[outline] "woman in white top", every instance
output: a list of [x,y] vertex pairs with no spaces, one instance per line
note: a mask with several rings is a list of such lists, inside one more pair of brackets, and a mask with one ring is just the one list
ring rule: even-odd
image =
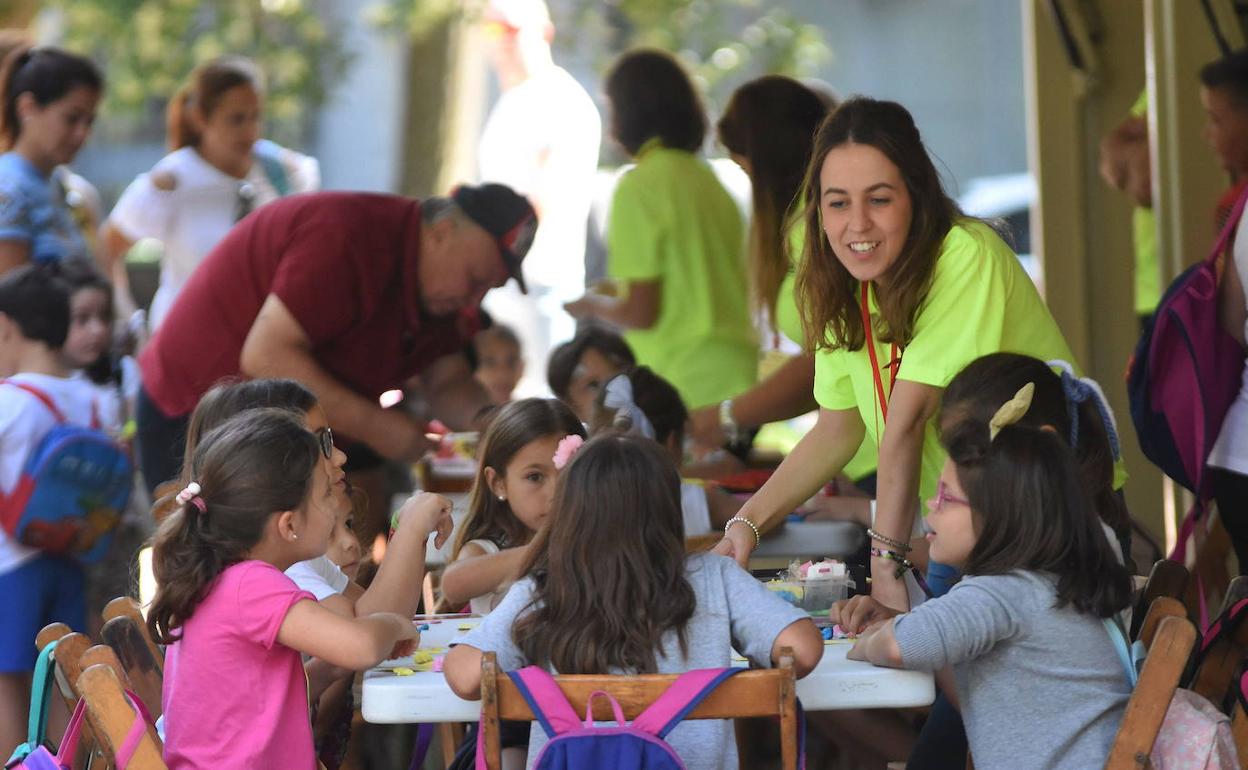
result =
[[249,60],[234,56],[215,59],[196,67],[187,83],[170,102],[167,115],[167,136],[172,152],[127,187],[102,230],[104,256],[117,287],[119,301],[125,309],[134,308],[122,258],[138,240],[151,237],[163,243],[160,283],[150,311],[150,327],[154,333],[198,264],[238,220],[256,208],[283,195],[314,190],[320,186],[318,161],[260,138],[263,92],[259,71]]

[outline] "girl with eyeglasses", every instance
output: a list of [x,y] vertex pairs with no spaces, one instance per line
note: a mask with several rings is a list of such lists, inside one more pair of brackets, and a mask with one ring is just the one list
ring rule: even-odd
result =
[[227,56],[199,65],[169,103],[167,114],[167,139],[171,151],[148,172],[139,176],[128,186],[111,213],[102,231],[104,260],[117,286],[120,306],[127,311],[135,308],[124,266],[124,256],[141,239],[153,238],[163,244],[160,284],[150,310],[150,330],[156,330],[197,265],[235,223],[260,206],[285,195],[313,191],[320,187],[318,161],[261,138],[264,92],[260,72],[253,63],[243,57]]
[[[960,569],[965,577],[946,594],[902,615],[866,595],[837,605],[829,616],[859,637],[848,657],[877,665],[938,672],[951,667],[955,683],[943,678],[942,687],[955,691],[975,765],[987,767],[1023,766],[1041,768],[1102,766],[1115,736],[1131,691],[1113,637],[1126,631],[1117,615],[1131,602],[1131,579],[1101,527],[1078,462],[1060,426],[1037,427],[1021,423],[1037,388],[1029,382],[986,423],[972,418],[946,427],[941,443],[948,453],[926,521],[931,558]],[[902,560],[897,550],[882,546],[872,551],[886,560]],[[920,748],[912,759],[925,761]]]
[[83,57],[53,47],[21,47],[10,53],[0,73],[0,147],[6,151],[0,157],[0,270],[1,274],[29,262],[48,263],[67,261],[89,262],[92,258],[90,246],[77,221],[75,202],[65,182],[71,177],[62,167],[72,162],[90,134],[104,87],[103,77],[94,63]]

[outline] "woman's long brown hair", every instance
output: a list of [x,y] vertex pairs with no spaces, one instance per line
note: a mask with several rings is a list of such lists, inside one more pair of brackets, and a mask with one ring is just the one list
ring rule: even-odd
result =
[[926,151],[911,114],[898,103],[854,96],[835,110],[818,130],[804,184],[806,243],[797,278],[797,291],[808,350],[861,349],[866,339],[860,311],[859,284],[836,257],[821,226],[821,169],[829,151],[849,143],[872,146],[884,154],[899,170],[911,198],[912,216],[905,244],[890,271],[887,292],[877,292],[881,319],[874,334],[879,340],[904,346],[912,339],[917,314],[930,288],[941,244],[960,213],[956,203],[945,193],[936,169]]
[[490,467],[500,476],[505,475],[508,463],[530,442],[548,436],[573,434],[586,438],[585,428],[568,406],[554,399],[529,398],[512,402],[501,409],[488,428],[478,450],[478,468],[470,497],[468,513],[460,528],[452,550],[452,561],[457,558],[464,545],[475,539],[489,540],[504,548],[517,546],[528,542],[530,534],[525,526],[514,514],[506,501],[498,499],[490,489],[485,470]]
[[191,110],[198,109],[202,117],[206,118],[212,114],[227,91],[240,86],[250,87],[262,96],[264,88],[260,71],[251,60],[238,56],[223,56],[199,65],[193,70],[186,84],[179,89],[169,101],[166,113],[167,144],[171,151],[190,146],[197,146],[201,138],[190,115]]
[[300,509],[306,500],[314,470],[320,467],[319,442],[293,413],[284,409],[262,408],[237,415],[204,436],[194,454],[191,477],[202,487],[199,496],[206,508],[202,511],[191,502],[182,504],[162,521],[153,539],[152,567],[158,588],[146,621],[153,638],[163,645],[181,638],[178,629],[187,622],[225,567],[242,560],[260,540],[271,517],[277,512]]
[[686,577],[679,476],[673,463],[658,444],[645,438],[611,434],[593,439],[582,447],[562,474],[550,523],[537,538],[524,573],[535,581],[530,609],[522,611],[511,634],[529,662],[565,673],[656,672],[658,651],[666,634],[675,631],[682,653],[687,654],[686,626],[693,615],[697,599]]
[[780,287],[799,255],[788,255],[787,240],[790,210],[798,196],[810,157],[815,132],[834,103],[828,103],[812,90],[787,76],[768,75],[746,83],[735,91],[717,126],[719,140],[729,152],[747,159],[752,189],[752,218],[750,240],[751,297],[756,308],[765,310],[772,327],[776,328],[776,305]]

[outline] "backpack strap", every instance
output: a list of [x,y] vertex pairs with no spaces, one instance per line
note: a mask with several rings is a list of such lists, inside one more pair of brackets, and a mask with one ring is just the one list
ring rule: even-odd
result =
[[259,161],[267,179],[281,198],[292,192],[288,174],[281,158],[281,147],[270,140],[262,139],[257,141],[253,147],[253,156]]
[[548,737],[552,738],[562,733],[582,727],[582,723],[552,676],[540,667],[529,666],[517,671],[506,672],[524,698]]
[[682,720],[691,712],[724,680],[747,669],[736,668],[695,669],[681,675],[655,701],[631,723],[633,728],[662,739]]
[[1130,644],[1119,615],[1101,619],[1112,642],[1125,672],[1129,684],[1133,690],[1138,682],[1138,673]]
[[30,394],[40,401],[54,416],[58,423],[66,423],[67,419],[48,394],[47,394],[40,389],[26,383],[18,382],[9,379],[5,379],[0,383],[10,385],[18,388]]
[[56,758],[59,767],[74,767],[77,749],[80,741],[80,735],[87,708],[86,698],[80,698],[75,707],[56,754]]
[[1207,261],[1211,263],[1216,261],[1221,255],[1235,232],[1248,200],[1248,187],[1245,188],[1238,197],[1234,206],[1224,225]]
[[1209,652],[1214,645],[1221,641],[1225,635],[1234,631],[1244,619],[1245,611],[1248,607],[1248,599],[1242,599],[1223,612],[1213,623],[1209,625],[1201,642],[1197,658],[1198,664]]
[[124,693],[126,698],[135,710],[135,717],[121,745],[116,751],[116,767],[120,770],[125,770],[146,733],[148,725],[152,722],[150,714],[142,700],[131,690],[125,688]]

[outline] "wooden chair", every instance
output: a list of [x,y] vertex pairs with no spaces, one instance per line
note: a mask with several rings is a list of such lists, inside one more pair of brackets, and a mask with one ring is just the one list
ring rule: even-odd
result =
[[104,624],[101,634],[105,643],[115,652],[131,688],[147,706],[154,719],[161,715],[161,695],[163,684],[163,672],[145,640],[145,635],[130,616],[118,616]]
[[1143,620],[1156,599],[1166,597],[1181,600],[1187,585],[1189,574],[1187,569],[1180,563],[1163,558],[1154,563],[1144,587],[1135,603],[1130,631],[1130,639],[1138,639]]
[[685,537],[685,553],[692,554],[708,551],[719,543],[723,538],[723,534],[718,532],[712,532],[707,534],[688,536]]
[[[90,647],[90,639],[82,634],[73,632],[64,623],[52,623],[42,629],[36,637],[36,646],[41,651],[54,640],[59,644],[53,654],[55,689],[71,714],[80,698],[75,684],[81,669],[82,654]],[[98,740],[89,722],[80,732],[80,742],[75,763],[77,767],[90,767],[102,770],[111,770],[112,764],[100,749]]]
[[1126,707],[1126,711],[1105,765],[1106,770],[1140,770],[1151,767],[1149,756],[1162,724],[1171,700],[1186,666],[1196,639],[1196,629],[1187,619],[1183,616],[1168,615],[1160,618],[1160,622],[1151,627],[1146,618],[1144,632],[1152,631],[1146,661],[1135,689]]
[[[776,716],[780,718],[782,767],[786,770],[796,770],[798,757],[797,734],[798,727],[792,650],[781,650],[781,666],[777,669],[749,671],[726,680],[691,712],[684,719],[728,719],[746,717]],[[610,676],[606,675],[569,675],[555,678],[576,713],[584,714],[589,696],[596,691],[609,692],[619,703],[626,719],[633,720],[677,679],[675,675]],[[500,671],[493,653],[486,653],[482,660],[482,722],[487,766],[492,770],[500,770],[499,719],[532,721],[534,716],[520,691],[506,674]],[[613,720],[609,705],[601,700],[594,703],[596,719]]]
[[151,652],[152,658],[163,676],[164,650],[151,636],[139,602],[130,596],[121,596],[110,601],[103,610],[102,617],[105,623],[117,617],[128,617],[133,621],[139,630],[145,643]]
[[[108,665],[96,664],[84,670],[76,683],[86,702],[92,724],[101,738],[110,759],[115,760],[116,753],[123,743],[136,717],[136,713],[125,696],[121,681],[117,677],[113,668]],[[162,758],[160,743],[153,726],[149,723],[136,751],[128,765],[128,770],[168,770]]]
[[[1241,620],[1236,628],[1229,629],[1203,653],[1191,683],[1191,689],[1209,700],[1217,707],[1224,708],[1228,694],[1241,667],[1248,658],[1248,623]],[[1224,602],[1218,611],[1219,615],[1240,601],[1248,597],[1248,576],[1241,576],[1230,582]]]

